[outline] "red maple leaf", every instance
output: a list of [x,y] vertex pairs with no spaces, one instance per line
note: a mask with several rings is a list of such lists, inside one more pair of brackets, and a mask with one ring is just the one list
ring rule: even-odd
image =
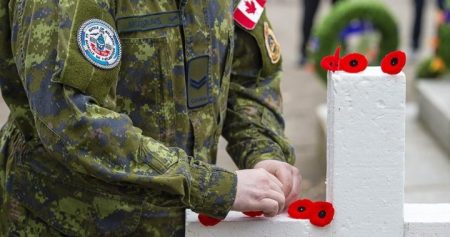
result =
[[252,1],[246,1],[245,3],[247,8],[246,11],[246,12],[250,14],[254,14],[256,11],[255,3]]

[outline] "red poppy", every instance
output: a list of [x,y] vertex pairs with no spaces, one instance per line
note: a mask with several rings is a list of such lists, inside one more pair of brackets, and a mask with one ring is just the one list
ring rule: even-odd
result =
[[397,74],[402,71],[402,70],[406,63],[406,55],[404,52],[400,51],[393,51],[388,54],[382,59],[381,63],[381,67],[382,71],[388,74],[394,75]]
[[334,72],[338,70],[339,70],[340,52],[340,48],[338,47],[335,52],[335,55],[331,55],[323,57],[320,64],[323,69],[327,71],[331,71]]
[[327,71],[331,71],[334,72],[338,70],[339,66],[338,67],[339,59],[334,57],[335,56],[330,55],[325,57],[321,60],[321,64],[320,64],[323,69]]
[[312,213],[310,219],[311,224],[315,225],[316,226],[323,227],[327,225],[332,221],[334,216],[334,212],[335,212],[332,204],[331,203],[319,201],[320,202],[316,202],[312,205],[312,209],[311,211]]
[[290,217],[297,219],[309,219],[311,216],[312,212],[313,202],[307,199],[301,199],[303,200],[298,200],[290,204],[288,209],[288,213]]
[[364,55],[357,53],[351,53],[353,54],[349,54],[342,58],[341,62],[340,63],[340,69],[344,70],[345,72],[352,73],[357,73],[362,71],[366,69],[368,65],[368,61]]
[[198,217],[199,222],[205,226],[213,226],[217,224],[223,220],[215,218],[202,214],[199,214]]
[[255,217],[263,215],[263,212],[261,211],[246,211],[248,212],[244,212],[242,213],[250,217]]

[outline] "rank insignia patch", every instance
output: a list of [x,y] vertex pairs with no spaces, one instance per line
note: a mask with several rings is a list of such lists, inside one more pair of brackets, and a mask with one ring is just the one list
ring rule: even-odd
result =
[[188,81],[187,83],[188,87],[187,91],[188,103],[188,107],[191,109],[202,107],[211,102],[211,98],[209,84],[210,75],[208,70],[209,66],[209,61],[210,59],[208,55],[203,55],[189,60],[188,65]]
[[267,52],[270,59],[273,64],[277,63],[280,60],[281,56],[281,51],[280,46],[272,30],[267,22],[264,22],[264,30],[265,44]]
[[102,69],[111,69],[115,67],[119,64],[121,57],[121,46],[117,32],[106,22],[98,19],[90,19],[82,24],[78,31],[77,39],[80,50],[89,62]]
[[244,28],[248,30],[252,30],[254,29],[262,14],[263,13],[266,2],[266,0],[241,0],[238,5],[234,12],[233,16],[235,21],[241,25]]

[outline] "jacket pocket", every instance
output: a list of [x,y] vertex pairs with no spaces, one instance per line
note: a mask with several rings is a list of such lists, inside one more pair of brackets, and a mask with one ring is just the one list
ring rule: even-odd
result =
[[173,92],[172,83],[170,75],[170,55],[168,52],[168,42],[167,37],[163,36],[152,38],[122,38],[123,51],[121,69],[119,75],[119,80],[117,89],[118,93],[117,101],[118,109],[128,114],[135,125],[143,130],[143,134],[158,140],[164,140],[166,129],[170,127],[172,117],[170,116],[172,111],[171,103],[173,103]]

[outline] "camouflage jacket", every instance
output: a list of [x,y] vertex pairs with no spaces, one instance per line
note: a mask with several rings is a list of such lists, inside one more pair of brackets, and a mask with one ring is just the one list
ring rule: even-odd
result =
[[[280,91],[281,63],[278,44],[264,12],[254,30],[246,30],[233,22],[234,1],[180,0],[63,0],[55,1],[33,0],[0,0],[0,83],[3,96],[11,111],[8,123],[1,129],[0,148],[0,174],[2,203],[14,199],[48,225],[66,235],[84,236],[121,235],[131,234],[146,217],[157,235],[165,236],[155,223],[162,218],[179,217],[178,227],[182,229],[185,208],[220,218],[226,216],[233,203],[236,190],[236,174],[214,166],[219,136],[223,135],[228,142],[227,150],[239,168],[250,168],[263,159],[273,159],[294,163],[293,151],[283,134],[284,124],[281,114],[281,98]],[[110,25],[119,38],[122,52],[119,65],[107,69],[98,68],[83,54],[77,41],[82,25],[92,19],[99,19]],[[6,204],[2,206],[2,214],[9,212]]]

